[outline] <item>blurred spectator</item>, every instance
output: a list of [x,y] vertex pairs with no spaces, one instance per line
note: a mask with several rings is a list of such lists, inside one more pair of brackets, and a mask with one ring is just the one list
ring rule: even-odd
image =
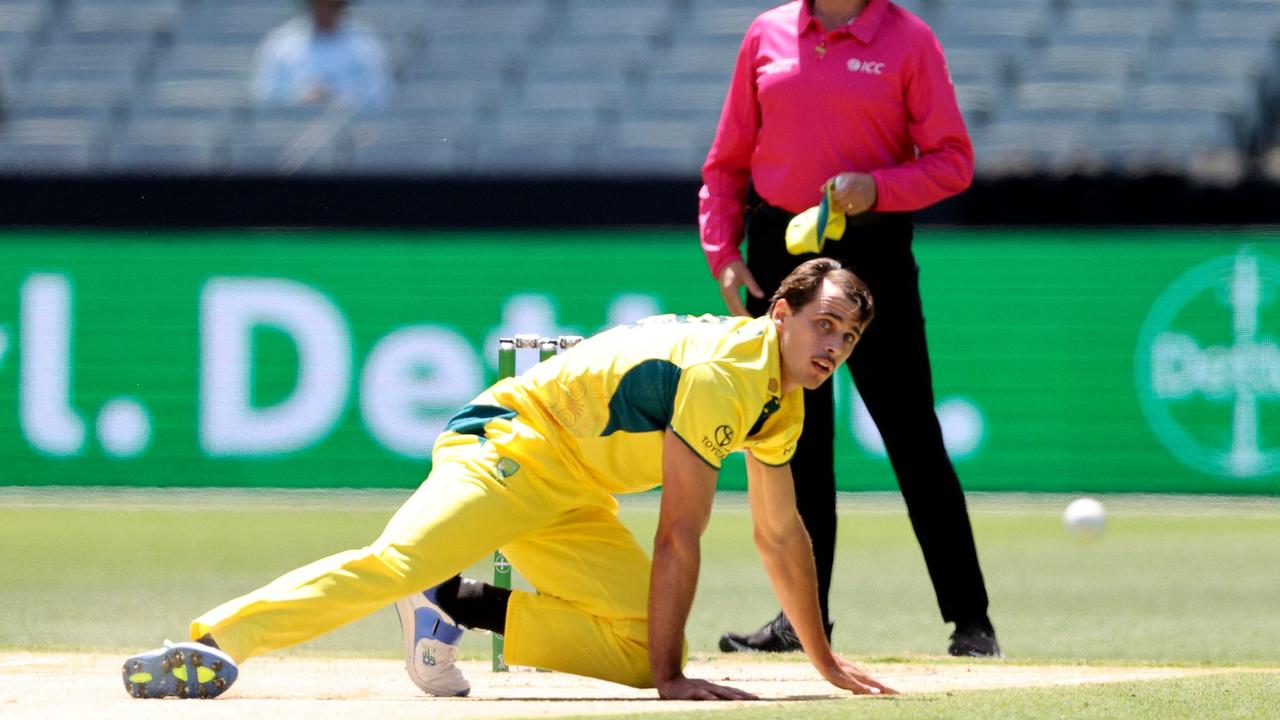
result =
[[305,0],[310,9],[309,15],[293,18],[271,32],[259,47],[254,63],[252,90],[258,104],[279,105],[306,104],[323,105],[332,104],[354,106],[363,109],[377,109],[386,103],[390,84],[385,51],[375,32],[363,25],[344,20],[347,0]]

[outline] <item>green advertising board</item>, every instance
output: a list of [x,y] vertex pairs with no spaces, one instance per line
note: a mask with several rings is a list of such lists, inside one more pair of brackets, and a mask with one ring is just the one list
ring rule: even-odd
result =
[[[691,230],[586,232],[249,232],[202,233],[10,232],[0,237],[0,485],[413,487],[428,470],[431,442],[448,417],[496,377],[497,337],[514,333],[587,334],[657,312],[720,312],[722,306]],[[1280,493],[1280,237],[1270,231],[998,231],[923,229],[917,238],[939,417],[963,483],[969,490]],[[845,490],[892,489],[894,481],[879,438],[846,374],[836,381],[838,483]],[[743,488],[740,462],[722,476],[723,489]]]

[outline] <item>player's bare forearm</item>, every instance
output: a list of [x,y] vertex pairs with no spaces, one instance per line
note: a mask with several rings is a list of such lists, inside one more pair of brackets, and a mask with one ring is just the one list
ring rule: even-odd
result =
[[648,628],[650,665],[655,685],[661,692],[665,684],[682,677],[683,631],[695,592],[700,563],[699,536],[669,528],[656,533],[655,538],[648,604],[649,615]]
[[671,429],[665,432],[663,451],[663,484],[658,525],[654,540],[654,552],[648,602],[648,631],[650,667],[654,683],[662,698],[711,700],[718,699],[754,699],[752,695],[730,687],[685,677],[682,670],[684,628],[696,588],[700,559],[700,539],[709,519],[715,487],[716,471],[693,452]]
[[661,528],[655,537],[654,557],[649,596],[649,656],[654,685],[662,699],[713,700],[755,700],[756,696],[736,688],[684,676],[682,667],[684,627],[695,591],[700,558],[699,533],[691,533],[675,528],[665,533]]
[[664,437],[663,460],[663,485],[658,523],[655,538],[648,605],[649,617],[650,665],[656,687],[662,692],[665,683],[683,677],[682,666],[684,628],[695,591],[700,563],[700,539],[709,519],[714,490],[715,472],[693,453],[673,431],[668,428]]
[[789,467],[775,468],[761,464],[749,455],[747,459],[748,495],[754,526],[754,538],[772,587],[803,648],[815,668],[832,684],[858,694],[879,693],[894,694],[893,690],[876,681],[855,665],[834,654],[826,638],[818,602],[816,572],[810,540],[796,509],[793,481]]
[[774,468],[763,464],[748,456],[748,496],[752,512],[755,543],[773,588],[805,651],[817,663],[822,652],[829,652],[818,603],[816,572],[810,540],[796,509],[793,481],[789,467]]
[[816,571],[811,542],[796,513],[796,521],[790,524],[790,531],[781,536],[769,536],[758,530],[755,535],[756,545],[772,587],[803,648],[815,665],[832,662],[830,650],[822,623],[818,595]]

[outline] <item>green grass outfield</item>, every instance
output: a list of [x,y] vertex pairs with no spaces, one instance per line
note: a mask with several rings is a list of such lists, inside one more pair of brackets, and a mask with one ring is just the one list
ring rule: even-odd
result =
[[[1280,500],[1265,498],[1104,496],[1110,515],[1106,534],[1091,543],[1071,540],[1058,519],[1068,497],[1038,495],[978,495],[970,497],[971,514],[992,601],[992,614],[1009,662],[1276,668],[1280,660]],[[183,636],[189,618],[313,559],[371,541],[407,492],[113,490],[0,488],[0,649],[131,651]],[[940,620],[920,555],[897,495],[843,495],[833,608],[836,649],[867,661],[911,660],[942,653],[949,630]],[[1240,674],[1076,688],[974,691],[883,702],[805,704],[794,717],[1175,717],[1270,717],[1275,717],[1280,698],[1277,674]],[[742,495],[724,494],[704,541],[703,573],[688,630],[692,651],[712,654],[721,631],[753,628],[777,609],[751,544],[750,523]],[[288,653],[397,658],[400,640],[395,614],[388,609]],[[657,516],[653,495],[625,501],[622,516],[646,545]],[[463,654],[476,659],[487,653],[488,637],[469,636]],[[742,711],[742,718],[774,716],[762,709]]]

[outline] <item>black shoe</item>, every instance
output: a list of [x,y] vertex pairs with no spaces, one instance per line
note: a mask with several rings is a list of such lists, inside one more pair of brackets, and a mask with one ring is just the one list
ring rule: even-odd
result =
[[997,641],[994,629],[989,619],[985,617],[977,621],[958,622],[955,630],[950,637],[948,652],[951,656],[964,657],[987,658],[1002,658],[1003,654]]
[[[780,612],[776,617],[749,635],[734,633],[725,633],[720,637],[719,646],[722,652],[795,652],[803,649],[788,619]],[[833,624],[827,623],[825,629],[828,642],[830,641]]]

